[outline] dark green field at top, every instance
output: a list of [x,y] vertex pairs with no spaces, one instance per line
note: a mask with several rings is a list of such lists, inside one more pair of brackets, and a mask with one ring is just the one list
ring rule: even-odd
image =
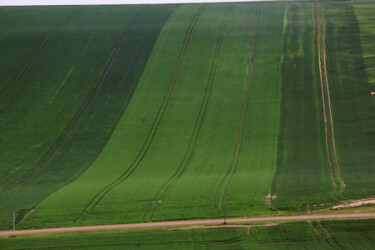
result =
[[291,1],[287,2],[268,2],[156,5],[40,7],[0,7],[0,230],[12,228],[12,213],[16,212],[16,229],[127,223],[204,218],[234,217],[311,212],[354,200],[375,198],[375,28],[375,4],[369,3]]

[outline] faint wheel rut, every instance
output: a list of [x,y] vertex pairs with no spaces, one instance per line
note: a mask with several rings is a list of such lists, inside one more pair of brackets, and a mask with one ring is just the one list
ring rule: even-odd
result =
[[[324,124],[325,134],[325,138],[326,150],[330,166],[331,177],[332,181],[332,197],[335,198],[335,194],[338,192],[338,195],[342,197],[342,193],[345,187],[345,184],[342,175],[341,169],[337,155],[334,133],[333,117],[332,112],[330,97],[328,78],[326,61],[325,38],[325,27],[324,16],[323,11],[320,18],[319,6],[316,7],[317,13],[318,41],[318,52],[319,64],[320,82],[322,101]],[[328,101],[329,119],[331,130],[331,140],[329,140],[328,123],[326,108],[327,109],[326,101],[327,103]],[[336,176],[333,161],[330,150],[330,144],[332,144],[334,155],[335,163],[339,176]],[[325,81],[323,80],[322,63],[321,54],[322,56],[322,51],[321,47],[323,47],[324,76]],[[340,186],[340,190],[338,191],[337,190],[338,183]],[[327,101],[326,100],[325,96],[327,96]],[[322,22],[322,28],[321,25],[321,20]],[[322,34],[322,39],[320,38]],[[326,88],[326,93],[324,92]]]
[[251,32],[250,44],[249,51],[247,57],[247,63],[242,102],[236,137],[234,148],[230,165],[226,174],[223,178],[217,190],[212,206],[212,214],[216,208],[217,209],[220,214],[222,206],[225,201],[225,197],[227,189],[235,172],[236,172],[242,147],[246,124],[249,103],[250,97],[250,92],[252,76],[253,68],[253,61],[256,42],[256,37],[260,15],[262,5],[258,5],[255,14]]
[[213,57],[209,76],[204,95],[202,101],[189,142],[186,152],[183,158],[174,174],[165,182],[155,195],[152,201],[147,208],[145,213],[143,217],[143,221],[152,221],[153,216],[155,212],[158,208],[161,203],[155,201],[164,201],[166,195],[168,191],[175,181],[183,175],[188,167],[196,147],[202,125],[206,114],[209,101],[213,86],[215,82],[216,71],[221,52],[222,43],[226,27],[234,6],[233,7],[233,3],[227,10],[223,19],[217,39]]
[[109,192],[118,185],[127,179],[135,171],[142,161],[147,153],[158,130],[159,126],[166,111],[173,93],[174,88],[178,78],[190,41],[192,33],[197,22],[200,16],[204,10],[205,6],[202,6],[196,13],[188,27],[182,44],[180,50],[170,81],[161,105],[146,138],[146,139],[138,154],[130,165],[122,175],[99,191],[86,205],[83,210],[84,213],[95,214],[94,209]]

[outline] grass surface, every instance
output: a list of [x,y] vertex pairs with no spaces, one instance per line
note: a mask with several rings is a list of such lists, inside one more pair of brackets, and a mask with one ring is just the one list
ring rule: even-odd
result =
[[[21,211],[17,220],[21,220],[24,215],[23,211],[31,210],[42,200],[51,193],[73,180],[93,162],[107,141],[130,99],[160,30],[174,7],[163,7],[157,6],[133,11],[121,28],[122,32],[111,42],[113,49],[108,52],[108,59],[102,61],[103,68],[95,72],[97,79],[91,82],[92,86],[85,98],[80,100],[82,104],[50,149],[36,165],[24,176],[2,190],[0,197],[3,211],[3,220],[7,220],[6,209],[10,215],[12,211]],[[75,70],[72,66],[67,75],[61,83],[55,90],[56,95],[49,96],[49,103],[44,104],[52,110],[47,110],[47,114],[51,117],[59,113],[63,107],[51,108],[55,106],[53,102],[61,103],[61,96],[69,96],[77,91],[77,80],[68,79]],[[88,15],[81,15],[82,25],[89,21],[86,17],[96,13],[95,9],[88,9]],[[73,39],[75,34],[63,33],[64,39]],[[71,58],[64,63],[68,65],[74,63]],[[92,23],[91,30],[96,30],[96,24]],[[122,15],[126,15],[131,9],[123,11]],[[93,53],[86,44],[85,48],[88,52]],[[69,89],[66,83],[76,86]],[[63,100],[68,104],[69,98]],[[88,61],[87,54],[84,59]],[[109,13],[105,12],[107,18]],[[107,35],[102,32],[102,36]]]
[[[274,47],[271,51],[267,49],[271,42],[269,29],[276,29],[272,36],[282,36],[283,10],[277,5],[242,4],[234,6],[226,4],[202,6],[183,6],[176,10],[163,29],[131,102],[108,143],[92,166],[76,181],[45,200],[22,226],[39,225],[57,226],[75,224],[109,223],[211,217],[223,216],[223,202],[213,204],[218,193],[225,198],[229,215],[260,214],[269,211],[265,201],[276,166],[276,151],[280,102],[281,45]],[[230,166],[239,125],[241,127],[242,147],[236,169],[232,170]],[[249,85],[244,90],[248,59],[252,61],[255,72],[249,78]],[[219,187],[229,170],[234,172],[228,174],[232,179],[225,194]],[[246,195],[249,188],[254,190],[249,206],[243,206],[249,201]],[[251,58],[247,57],[251,43],[255,53]],[[264,145],[264,137],[270,138],[270,142]],[[252,175],[254,181],[246,182]],[[267,119],[266,125],[258,129],[263,123]],[[264,55],[272,53],[269,59]],[[125,202],[127,209],[121,207]],[[166,93],[168,98],[163,102]],[[219,18],[220,22],[213,22]]]
[[[279,143],[279,156],[278,169],[274,181],[273,191],[278,197],[274,203],[278,209],[296,209],[300,211],[309,210],[312,204],[325,203],[332,204],[342,199],[368,197],[373,196],[374,174],[373,162],[374,132],[373,99],[370,93],[370,87],[364,65],[360,40],[360,33],[357,21],[351,5],[324,4],[320,6],[305,4],[290,4],[287,17],[288,21],[284,43],[285,62],[283,66],[283,101],[281,119],[281,131]],[[322,81],[320,81],[319,64],[319,42],[322,74]],[[326,50],[326,63],[324,59],[324,50]]]
[[[374,106],[372,66],[373,20],[366,6],[371,9],[372,5],[331,3],[293,2],[198,4],[141,6],[0,8],[0,20],[8,25],[1,28],[0,41],[0,141],[0,228],[11,228],[12,211],[17,211],[17,229],[203,218],[252,216],[274,213],[282,214],[303,212],[336,204],[342,200],[374,197]],[[176,247],[179,241],[188,246],[193,239],[197,247],[229,243],[246,248],[265,241],[269,247],[277,247],[273,242],[285,242],[285,247],[302,247],[304,239],[315,246],[335,246],[335,240],[325,240],[326,224],[291,223],[263,229],[266,235],[248,239],[241,229],[190,230],[191,234],[153,231],[148,244]],[[77,237],[77,244],[95,244],[90,235]],[[142,233],[133,233],[119,245],[137,241]],[[96,235],[104,241],[116,241],[117,234]],[[22,15],[30,23],[24,24],[19,20]],[[348,228],[345,223],[337,222],[337,227]],[[17,237],[14,242],[30,241]],[[341,240],[345,246],[352,242]],[[359,228],[367,226],[358,222]]]
[[374,225],[374,220],[350,220],[346,221],[323,221],[301,222],[285,223],[269,227],[256,226],[249,228],[218,228],[163,231],[164,230],[153,230],[126,232],[117,232],[99,233],[38,236],[17,236],[13,238],[4,239],[0,239],[0,246],[9,249],[48,249],[52,247],[62,249],[94,249],[126,248],[149,249],[204,249],[208,248],[223,249],[247,249],[251,248],[262,249],[289,249],[293,248],[316,249],[369,249],[375,244],[374,239],[375,230]]
[[277,196],[273,203],[279,210],[306,210],[309,203],[320,203],[330,199],[332,188],[331,184],[330,167],[327,157],[325,146],[324,126],[320,87],[318,63],[317,31],[315,5],[309,4],[296,4],[288,4],[285,18],[284,49],[282,75],[282,100],[280,120],[280,133],[278,149],[278,165],[272,188],[272,194]]

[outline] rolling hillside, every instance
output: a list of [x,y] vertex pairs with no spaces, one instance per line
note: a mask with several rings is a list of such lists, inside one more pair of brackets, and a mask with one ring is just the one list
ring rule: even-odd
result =
[[[0,230],[11,229],[12,213],[16,212],[17,228],[36,228],[212,218],[304,213],[331,207],[347,200],[375,198],[375,101],[374,26],[375,3],[254,2],[250,3],[64,7],[0,7],[0,50]],[[302,224],[312,230],[303,237],[311,238],[319,229]],[[285,226],[295,231],[299,223]],[[244,245],[256,243],[241,240]],[[277,231],[283,237],[282,228]]]

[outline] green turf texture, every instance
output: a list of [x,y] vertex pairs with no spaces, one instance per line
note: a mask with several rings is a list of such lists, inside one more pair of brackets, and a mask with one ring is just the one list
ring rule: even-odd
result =
[[[316,5],[299,3],[289,5],[284,43],[285,62],[283,66],[283,101],[281,115],[281,126],[279,142],[278,168],[274,180],[273,191],[278,197],[273,203],[278,210],[309,211],[312,204],[331,204],[343,199],[353,199],[363,197],[372,197],[374,184],[374,116],[374,106],[364,65],[360,40],[360,33],[352,5],[322,4],[318,7],[325,17],[327,70],[338,161],[341,166],[342,178],[347,187],[339,186],[340,175],[334,156],[331,127],[328,120],[328,131],[329,149],[333,164],[334,180],[338,184],[337,188],[333,187],[330,166],[325,143],[324,123],[321,91],[319,77],[317,23]],[[329,115],[327,89],[325,89],[325,96],[327,120]],[[323,68],[323,82],[325,77]]]
[[[150,133],[156,136],[147,142],[148,151],[141,149],[159,109],[174,69],[185,35],[201,6],[182,6],[176,10],[163,29],[132,99],[106,147],[90,168],[76,181],[43,201],[25,224],[56,226],[70,224],[115,223],[119,221],[141,221],[211,217],[223,216],[223,209],[213,205],[220,183],[228,171],[233,153],[244,91],[244,80],[253,25],[256,39],[253,62],[257,73],[252,74],[247,122],[244,134],[244,142],[236,172],[226,194],[228,215],[235,216],[246,214],[261,214],[269,211],[265,200],[276,168],[277,142],[281,84],[279,80],[281,66],[282,46],[267,51],[272,35],[282,36],[283,9],[278,5],[264,5],[248,4],[232,6],[226,4],[206,6],[194,26],[170,101],[162,118],[159,126]],[[96,195],[119,176],[128,169],[135,170],[130,176],[114,184],[96,206]],[[254,190],[251,203],[246,195],[248,188]],[[253,175],[254,181],[248,182],[249,170],[258,173]],[[264,136],[270,137],[270,143],[264,144]],[[271,27],[277,31],[271,34],[267,32]],[[258,25],[253,24],[260,12]],[[254,155],[245,153],[258,149]],[[266,89],[261,86],[268,78]],[[84,214],[85,209],[96,214]],[[262,119],[267,119],[267,125],[263,126]],[[123,202],[128,205],[125,211],[122,206]],[[170,57],[164,56],[167,48]],[[221,135],[223,139],[217,140],[217,135]],[[262,124],[261,130],[254,129]],[[140,151],[143,158],[136,156]],[[271,51],[274,55],[266,58]],[[132,165],[133,158],[138,164]],[[265,115],[262,106],[268,111]],[[218,17],[221,22],[214,22]],[[160,83],[156,87],[153,82]],[[208,163],[206,168],[200,167]],[[89,203],[93,197],[95,202]]]
[[[42,32],[29,37],[23,32],[17,33],[13,50],[9,49],[11,34],[21,27],[21,23],[5,30],[2,53],[8,58],[16,51],[12,63],[0,62],[11,72],[2,79],[0,91],[1,130],[1,188],[11,187],[0,194],[1,227],[11,228],[11,210],[18,211],[17,228],[35,228],[220,217],[249,216],[279,213],[301,212],[335,204],[345,199],[374,197],[374,99],[371,93],[371,59],[373,36],[367,35],[373,22],[368,12],[363,12],[363,5],[330,3],[294,2],[278,3],[194,4],[152,6],[67,7],[58,15],[47,15],[43,18],[51,18],[51,25],[35,18]],[[338,164],[333,160],[333,180],[342,185],[334,189],[326,146],[319,68],[317,8],[325,20],[325,45],[327,60],[327,77],[322,64],[324,85],[328,75],[338,161],[342,172],[341,180]],[[108,69],[107,59],[122,33],[130,32],[104,81],[95,84],[98,75]],[[1,8],[2,19],[10,23],[20,15],[17,8]],[[331,126],[328,118],[329,152],[334,159]],[[24,54],[18,51],[26,44],[24,37],[31,41]],[[327,90],[325,86],[325,111],[329,115]],[[35,8],[42,13],[49,8]],[[322,39],[320,57],[324,56]],[[32,207],[34,211],[23,219]],[[74,38],[81,37],[76,43]]]
[[[58,138],[81,105],[96,79],[122,30],[139,8],[129,8],[125,10],[128,14],[126,18],[121,11],[108,9],[108,13],[104,12],[95,8],[83,10],[76,7],[64,8],[59,11],[53,9],[50,13],[56,13],[51,19],[51,24],[55,16],[60,17],[51,27],[44,28],[43,37],[30,35],[24,38],[26,42],[36,39],[41,44],[47,36],[52,37],[49,43],[43,46],[43,50],[38,50],[40,44],[32,44],[28,45],[31,49],[41,51],[21,59],[27,62],[18,64],[13,69],[9,69],[10,74],[21,74],[12,82],[2,82],[1,86],[5,86],[2,94],[0,110],[2,115],[1,128],[1,188],[13,182],[22,176],[40,160],[48,151]],[[25,12],[45,13],[49,9],[36,7],[32,9],[25,8]],[[8,44],[13,44],[13,36],[8,35],[3,41]],[[9,9],[9,19],[18,13],[18,9]],[[113,17],[112,21],[104,22],[109,16]],[[3,57],[2,62],[7,62],[8,57]],[[82,30],[77,24],[87,27]],[[18,31],[25,36],[22,29]],[[28,64],[26,69],[23,64]],[[45,18],[50,17],[47,13]],[[21,12],[20,15],[27,15]],[[89,22],[93,26],[88,26]]]
[[375,241],[375,233],[374,220],[349,220],[347,221],[323,221],[301,222],[285,223],[269,227],[251,227],[249,232],[247,228],[220,228],[200,229],[178,230],[150,230],[126,232],[88,233],[65,234],[45,236],[17,236],[13,238],[4,239],[0,239],[0,245],[7,249],[48,249],[52,248],[67,249],[111,249],[115,248],[138,249],[247,249],[371,249]]
[[[95,159],[106,143],[130,99],[160,30],[169,15],[173,10],[175,6],[165,7],[155,6],[157,7],[131,8],[135,10],[121,27],[122,31],[118,34],[119,38],[112,41],[113,50],[108,52],[108,59],[102,61],[104,68],[95,72],[97,79],[91,82],[92,86],[85,98],[81,99],[81,105],[60,136],[43,157],[27,174],[1,191],[0,198],[4,215],[13,211],[20,211],[17,219],[22,219],[24,211],[30,210],[51,193],[70,182],[86,169]],[[55,91],[57,95],[66,88],[65,84],[74,70],[72,66],[66,77]],[[73,79],[69,84],[75,84],[75,88],[66,89],[65,97],[75,93],[79,85]],[[96,9],[88,9],[87,16],[81,15],[83,25],[90,20],[86,17],[96,13]],[[73,39],[76,33],[67,31],[61,35],[66,39]],[[59,102],[58,97],[51,95],[49,101]],[[97,32],[96,23],[92,23],[91,30]],[[60,110],[56,109],[47,113],[51,116]],[[68,65],[74,63],[72,59],[64,63]],[[127,14],[128,9],[124,9],[122,15]],[[108,9],[105,13],[107,17],[110,13]],[[89,60],[86,54],[85,60]],[[54,106],[47,104],[50,108]],[[102,32],[102,36],[107,35]],[[90,53],[95,53],[91,49]],[[66,103],[70,100],[66,98]],[[6,216],[1,218],[6,220]]]

